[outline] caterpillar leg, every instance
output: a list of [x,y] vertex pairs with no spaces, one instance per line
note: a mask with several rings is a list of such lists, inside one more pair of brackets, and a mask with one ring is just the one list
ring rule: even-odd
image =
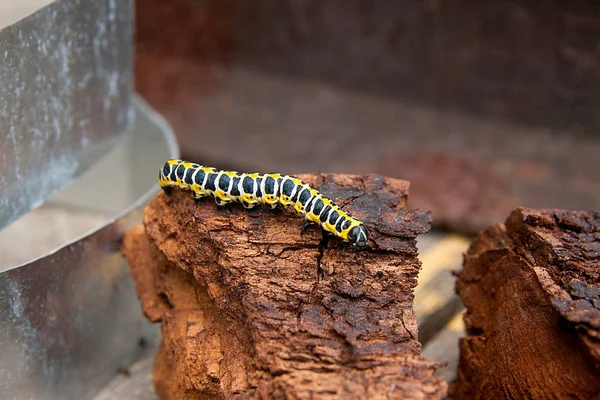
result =
[[229,203],[229,201],[223,200],[217,197],[215,197],[215,201],[218,206],[224,206]]
[[193,198],[196,203],[199,203],[204,196],[198,194],[194,192],[192,195]]
[[331,236],[329,232],[325,231],[326,230],[322,228],[322,238],[318,246],[319,251],[322,252],[327,246],[329,242],[330,236]]
[[168,195],[170,195],[172,193],[172,189],[174,188],[167,186],[163,186],[161,187],[164,192]]
[[307,227],[314,224],[312,221],[306,220],[305,221],[301,229],[300,237],[301,235],[302,237]]
[[249,203],[247,202],[242,200],[241,203],[242,204],[244,208],[249,209],[250,209],[254,208],[256,204],[254,203]]

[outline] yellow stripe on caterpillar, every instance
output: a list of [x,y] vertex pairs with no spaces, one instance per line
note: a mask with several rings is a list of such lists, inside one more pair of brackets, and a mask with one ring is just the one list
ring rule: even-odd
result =
[[279,174],[239,173],[235,171],[225,171],[177,159],[171,159],[166,162],[159,172],[158,184],[168,193],[173,186],[192,191],[196,200],[206,196],[212,196],[217,204],[222,206],[232,202],[240,202],[245,208],[251,208],[260,203],[268,205],[274,208],[279,204],[285,207],[292,206],[298,214],[304,215],[306,222],[302,230],[310,223],[315,223],[321,226],[324,231],[334,235],[359,247],[367,246],[368,238],[368,233],[362,222],[354,218],[308,184],[293,176]]

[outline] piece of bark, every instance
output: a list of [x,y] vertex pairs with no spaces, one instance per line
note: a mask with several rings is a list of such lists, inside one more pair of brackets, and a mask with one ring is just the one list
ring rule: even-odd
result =
[[154,382],[157,393],[165,399],[227,398],[250,399],[282,398],[355,399],[405,398],[410,399],[440,399],[446,396],[447,384],[433,374],[440,364],[421,357],[412,293],[420,266],[415,238],[429,229],[430,214],[405,210],[408,182],[378,176],[306,175],[301,177],[365,223],[371,235],[368,250],[357,250],[332,237],[327,248],[319,252],[321,234],[317,226],[300,235],[303,219],[289,210],[273,210],[263,207],[246,210],[236,203],[220,208],[211,199],[195,204],[189,192],[174,190],[171,195],[159,194],[146,209],[144,215],[145,234],[139,227],[126,234],[123,250],[129,261],[145,315],[152,321],[162,323],[162,344],[154,365]]
[[557,210],[534,210],[521,208],[512,212],[505,223],[491,226],[474,240],[465,258],[464,268],[458,275],[457,290],[468,311],[464,317],[468,335],[459,342],[461,352],[455,398],[464,399],[483,398],[506,399],[526,398],[533,399],[587,399],[600,397],[600,214]]

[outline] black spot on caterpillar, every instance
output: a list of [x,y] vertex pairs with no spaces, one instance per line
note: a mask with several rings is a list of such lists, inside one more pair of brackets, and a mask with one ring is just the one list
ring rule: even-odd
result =
[[217,204],[222,206],[232,202],[239,202],[246,208],[252,208],[259,203],[269,205],[274,209],[279,204],[285,207],[293,207],[299,214],[304,215],[306,222],[303,229],[309,224],[314,223],[320,225],[324,231],[360,247],[366,246],[368,239],[368,233],[362,222],[354,218],[308,184],[293,176],[278,174],[239,173],[234,171],[226,171],[172,158],[166,162],[159,172],[159,186],[168,193],[172,187],[178,187],[185,190],[192,190],[194,199],[199,199],[206,196],[213,196]]

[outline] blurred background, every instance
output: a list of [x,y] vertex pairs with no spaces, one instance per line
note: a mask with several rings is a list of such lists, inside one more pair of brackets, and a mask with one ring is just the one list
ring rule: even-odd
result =
[[591,209],[600,205],[600,134],[600,6],[594,1],[484,1],[294,0],[176,0],[169,2],[138,0],[136,7],[135,89],[172,123],[183,157],[217,167],[252,171],[378,173],[411,181],[411,205],[433,211],[435,226],[471,235],[491,223],[502,221],[515,206]]

